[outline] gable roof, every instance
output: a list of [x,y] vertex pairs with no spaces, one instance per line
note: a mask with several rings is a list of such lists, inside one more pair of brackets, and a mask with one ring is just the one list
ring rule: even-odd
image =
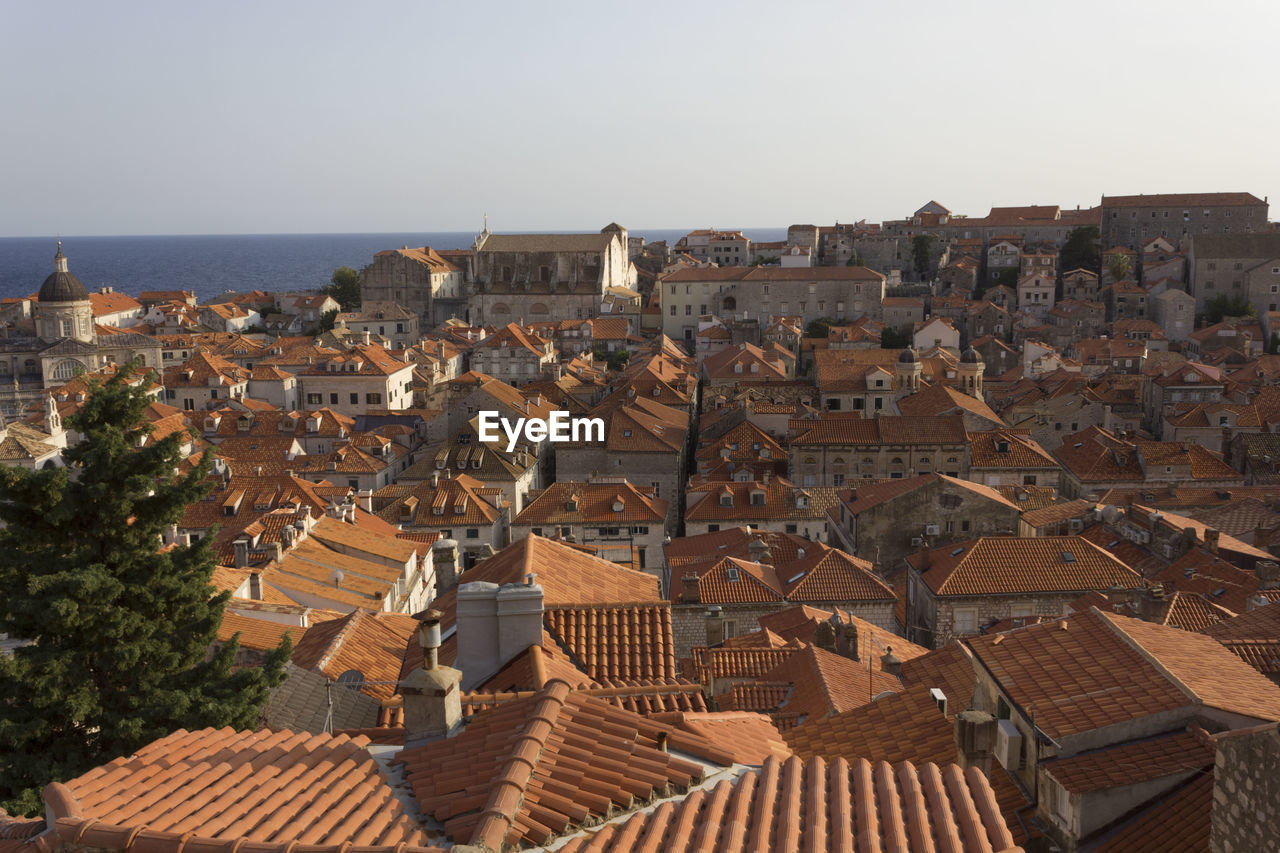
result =
[[[997,595],[1037,592],[1070,592],[1109,588],[1117,584],[1125,588],[1142,587],[1142,577],[1118,559],[1088,540],[1078,536],[1051,536],[1047,537],[984,537],[931,550],[928,554],[928,568],[921,573],[921,580],[938,596]],[[920,555],[913,555],[907,560],[915,569],[921,565]]]

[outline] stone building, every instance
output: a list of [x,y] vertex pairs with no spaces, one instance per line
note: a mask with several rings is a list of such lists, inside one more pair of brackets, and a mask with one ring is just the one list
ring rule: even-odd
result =
[[551,342],[527,331],[514,323],[509,323],[475,346],[471,352],[471,366],[474,371],[491,376],[514,387],[542,378],[545,369],[556,363],[556,352]]
[[1011,619],[1039,616],[1058,617],[1070,612],[1068,606],[1085,592],[1112,588],[1137,589],[1144,583],[1140,574],[1103,549],[1081,536],[1027,538],[986,536],[942,548],[925,548],[906,559],[908,640],[936,649],[956,638],[976,634],[985,626]]
[[1102,197],[1102,243],[1108,246],[1125,246],[1136,249],[1157,237],[1163,237],[1175,244],[1181,244],[1190,237],[1212,234],[1242,234],[1266,230],[1268,219],[1268,203],[1249,193],[1186,193]]
[[969,477],[969,442],[962,415],[927,417],[880,416],[866,420],[855,413],[824,413],[792,422],[793,435],[789,447],[791,476],[801,487],[822,486],[843,486],[847,480],[860,478],[903,479],[919,474],[935,472],[954,477]]
[[830,510],[830,543],[871,562],[880,569],[895,567],[925,541],[936,547],[953,542],[971,539],[976,535],[1008,534],[1018,530],[1020,507],[993,489],[964,480],[931,473],[905,479],[838,491],[839,504]]
[[846,266],[803,268],[755,267],[692,268],[675,271],[661,281],[662,333],[676,340],[692,342],[699,329],[699,318],[712,313],[725,319],[737,315],[762,318],[784,316],[794,318],[802,329],[819,318],[854,319],[863,315],[880,319],[885,289],[885,276],[866,268]]
[[465,316],[464,269],[428,246],[413,248],[405,246],[398,250],[387,250],[376,253],[373,262],[362,269],[360,275],[362,303],[395,303],[415,313],[423,326],[432,327],[451,318]]
[[471,260],[470,292],[468,298],[468,321],[476,325],[538,322],[549,319],[586,319],[596,316],[610,288],[632,289],[635,282],[634,267],[628,259],[627,231],[617,224],[611,224],[597,234],[492,234],[487,227],[475,240]]
[[69,271],[68,259],[59,241],[54,261],[54,271],[42,283],[35,302],[32,321],[19,319],[6,324],[0,342],[0,416],[12,417],[23,412],[28,405],[38,400],[40,390],[63,384],[83,372],[93,372],[109,364],[124,364],[136,359],[146,368],[161,369],[161,344],[154,338],[130,332],[99,334],[95,325],[90,294],[78,278]]
[[1236,234],[1215,233],[1196,236],[1191,242],[1188,262],[1190,270],[1190,291],[1195,297],[1197,311],[1204,311],[1207,303],[1220,296],[1244,299],[1261,315],[1280,307],[1280,232]]

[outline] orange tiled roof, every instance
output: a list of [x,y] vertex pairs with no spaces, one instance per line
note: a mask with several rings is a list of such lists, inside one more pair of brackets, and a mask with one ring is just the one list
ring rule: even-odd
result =
[[670,608],[665,604],[635,605],[549,608],[544,611],[544,624],[557,644],[570,655],[592,679],[636,679],[675,678],[676,672]]
[[1094,853],[1164,853],[1205,851],[1210,849],[1211,816],[1213,807],[1214,777],[1212,773],[1196,773],[1186,782],[1154,801],[1105,838],[1094,849]]
[[695,792],[680,801],[666,801],[653,810],[574,839],[560,849],[566,853],[618,853],[635,850],[678,850],[741,853],[750,850],[827,850],[844,852],[865,849],[886,850],[982,850],[1012,853],[1017,849],[986,777],[976,770],[963,771],[955,764],[892,765],[859,759],[811,760],[770,758],[761,769]]
[[902,690],[901,680],[864,660],[859,661],[810,645],[794,652],[773,669],[760,677],[765,683],[789,683],[792,689],[776,710],[797,715],[800,724],[843,712],[870,703],[877,694]]
[[316,845],[341,844],[425,847],[428,839],[408,812],[365,747],[368,738],[280,731],[236,732],[229,728],[218,730],[178,731],[63,784],[55,782],[49,794],[59,834],[79,844],[118,850],[141,829],[140,844],[162,832],[164,840],[191,835],[188,845],[197,845],[200,839],[234,842]]
[[648,800],[668,788],[685,788],[703,777],[703,767],[660,749],[660,738],[669,746],[726,765],[731,757],[703,737],[679,731],[618,708],[601,699],[574,692],[558,680],[531,697],[510,702],[478,716],[456,737],[402,751],[397,760],[404,764],[407,779],[423,812],[439,820],[456,843],[483,844],[493,851],[511,845],[544,843],[574,826],[598,821],[618,809],[629,809],[635,799]]
[[[1032,537],[985,537],[932,550],[928,554],[929,568],[921,573],[921,580],[937,595],[995,595],[1037,592],[1062,592],[1105,589],[1118,584],[1125,588],[1141,587],[1141,576],[1118,559],[1086,539],[1076,536]],[[913,567],[920,566],[920,555],[907,558]]]
[[668,502],[658,498],[628,482],[614,483],[603,482],[589,483],[560,481],[537,493],[530,493],[523,511],[512,521],[516,524],[648,523],[661,525],[666,515]]
[[345,673],[355,671],[365,684],[359,686],[360,691],[385,702],[398,692],[396,685],[402,668],[405,650],[410,639],[416,635],[418,623],[412,616],[393,613],[356,610],[343,617],[312,626],[296,644],[292,659],[295,665],[320,672],[334,680]]
[[258,650],[272,650],[279,646],[285,635],[289,635],[295,648],[309,629],[260,618],[256,618],[229,611],[224,612],[217,635],[219,642],[228,642],[235,633],[240,635],[239,643],[242,648]]
[[768,716],[761,714],[730,710],[721,712],[695,712],[659,713],[652,715],[652,719],[701,736],[722,748],[732,752],[734,764],[760,765],[773,756],[783,761],[792,755],[791,751]]
[[1080,794],[1145,782],[1177,773],[1211,767],[1214,762],[1214,752],[1204,732],[1185,731],[1136,741],[1047,761],[1041,765],[1054,779],[1071,793]]

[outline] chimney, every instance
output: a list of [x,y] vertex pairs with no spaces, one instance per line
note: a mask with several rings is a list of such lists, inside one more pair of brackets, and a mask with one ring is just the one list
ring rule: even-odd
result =
[[1270,548],[1274,540],[1275,528],[1264,527],[1260,525],[1255,531],[1252,544],[1257,548],[1265,551]]
[[432,548],[432,555],[436,578],[436,596],[441,595],[456,586],[458,582],[458,542],[449,538],[436,541]]
[[544,592],[541,586],[536,584],[536,574],[527,574],[523,583],[506,584],[499,588],[497,595],[497,617],[499,668],[534,646],[540,646],[543,639]]
[[463,689],[470,690],[482,683],[500,669],[499,656],[497,602],[498,584],[478,581],[459,585],[456,597],[456,610],[457,664],[463,673],[461,682]]
[[954,732],[957,750],[956,763],[965,769],[977,766],[985,775],[990,773],[992,752],[994,747],[997,724],[996,718],[990,714],[982,711],[967,710],[955,715]]
[[758,537],[749,543],[748,547],[750,560],[757,563],[764,564],[772,564],[773,560],[768,546],[762,539]]
[[706,640],[708,648],[721,645],[725,639],[725,629],[722,608],[716,604],[706,609],[705,616]]
[[902,663],[900,659],[892,653],[892,646],[887,646],[884,654],[881,658],[881,670],[890,676],[901,677],[901,669]]
[[1255,567],[1256,572],[1259,583],[1258,590],[1271,590],[1280,588],[1280,564],[1275,561],[1265,560],[1258,562]]
[[1210,553],[1217,554],[1219,545],[1220,531],[1214,528],[1205,528],[1203,536],[1205,546]]
[[249,588],[248,593],[250,598],[257,601],[263,600],[263,594],[261,574],[257,572],[251,572],[249,579]]
[[250,543],[248,539],[242,538],[233,541],[234,559],[236,568],[246,568],[249,564],[249,547]]
[[834,653],[838,653],[838,646],[836,636],[836,630],[830,621],[825,620],[818,624],[815,633],[815,644],[822,649]]
[[370,488],[357,492],[358,504],[366,513],[373,514],[373,509],[372,498],[373,492]]
[[853,624],[846,624],[841,626],[837,643],[839,654],[855,661],[860,660],[859,637],[859,631],[857,626]]
[[1144,621],[1157,622],[1163,618],[1167,605],[1164,586],[1158,583],[1138,591],[1138,617]]
[[699,577],[695,574],[686,574],[682,576],[682,587],[681,602],[688,604],[696,604],[700,603],[700,595],[698,583]]
[[440,611],[429,610],[419,625],[419,641],[423,651],[423,665],[409,674],[400,686],[404,701],[405,746],[410,747],[448,736],[456,729],[461,720],[460,690],[462,673],[453,667],[441,667],[438,662],[438,649],[441,643]]

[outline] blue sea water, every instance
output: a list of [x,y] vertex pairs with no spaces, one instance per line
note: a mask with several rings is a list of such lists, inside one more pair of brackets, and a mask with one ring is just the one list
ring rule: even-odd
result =
[[[410,233],[159,236],[61,237],[70,269],[91,291],[106,286],[131,295],[150,290],[190,290],[202,302],[227,291],[315,289],[327,284],[334,270],[343,265],[358,269],[370,263],[375,252],[402,247],[429,245],[436,249],[469,249],[475,236],[469,232]],[[57,237],[0,238],[0,298],[33,295],[52,270]],[[632,236],[673,242],[692,229],[653,229],[631,231]],[[752,239],[768,241],[785,239],[786,228],[757,228],[746,232]]]

